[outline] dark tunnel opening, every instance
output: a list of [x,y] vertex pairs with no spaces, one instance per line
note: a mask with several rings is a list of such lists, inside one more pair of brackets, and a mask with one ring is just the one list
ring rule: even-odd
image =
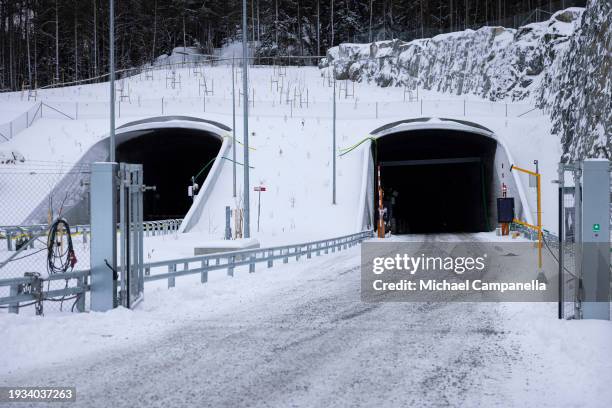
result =
[[[494,139],[474,133],[451,130],[427,129],[423,130],[393,133],[380,138],[372,146],[374,158],[381,167],[381,184],[383,191],[383,200],[387,213],[388,226],[393,234],[475,232],[488,231],[492,229],[490,217],[493,210],[493,180],[495,152],[497,143]],[[378,192],[375,188],[375,204],[374,208],[378,208]],[[374,213],[378,221],[378,211]]]
[[208,164],[207,168],[198,176],[196,182],[202,186],[211,167],[211,162],[218,154],[222,143],[220,139],[208,132],[197,129],[173,128],[160,128],[144,131],[137,131],[138,135],[122,143],[117,146],[116,155],[119,162],[143,164],[144,183],[148,186],[156,186],[156,191],[144,193],[144,219],[148,221],[173,218],[184,218],[194,199],[188,196],[188,188],[191,184],[191,178],[196,175]]

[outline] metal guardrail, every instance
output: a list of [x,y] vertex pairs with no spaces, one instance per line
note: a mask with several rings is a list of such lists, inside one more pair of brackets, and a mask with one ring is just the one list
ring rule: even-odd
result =
[[[290,258],[294,257],[298,260],[304,256],[309,259],[314,255],[333,253],[356,245],[364,240],[373,236],[373,231],[365,231],[358,233],[329,239],[282,246],[215,253],[201,256],[153,262],[143,264],[145,271],[144,282],[168,279],[168,287],[174,287],[176,277],[196,274],[200,274],[202,283],[207,282],[209,271],[227,269],[227,276],[234,276],[235,268],[248,265],[250,274],[255,272],[255,264],[265,262],[268,268],[272,267],[275,260],[282,260],[284,264],[288,263]],[[0,287],[10,287],[10,296],[0,297],[0,307],[9,309],[10,313],[18,313],[19,308],[48,300],[60,301],[62,297],[70,296],[75,302],[76,309],[81,312],[85,310],[85,296],[78,296],[92,289],[88,283],[90,275],[90,270],[77,271],[50,275],[46,278],[34,276],[0,279]],[[44,282],[77,279],[77,285],[65,288],[45,291]],[[151,270],[165,268],[165,272],[151,275]]]
[[[7,239],[7,251],[13,251],[17,249],[17,245],[14,241],[24,238],[29,238],[43,231],[47,231],[49,227],[47,224],[37,224],[39,225],[21,226],[0,226],[0,239]],[[148,236],[165,235],[176,232],[179,228],[183,220],[181,219],[165,219],[167,220],[149,221],[143,223],[144,236]],[[91,231],[90,225],[76,225],[71,227],[72,236],[82,236],[83,243],[86,243],[90,237]],[[33,248],[33,240],[29,243]]]
[[[9,313],[18,313],[20,307],[30,306],[35,303],[40,303],[51,300],[54,301],[70,300],[75,299],[75,306],[77,311],[81,312],[85,310],[85,298],[84,294],[90,289],[88,282],[90,274],[89,270],[62,273],[54,274],[44,278],[36,276],[28,276],[13,278],[0,279],[0,287],[10,287],[10,296],[0,297],[0,304],[2,308],[8,308]],[[61,289],[45,290],[45,283],[59,280],[77,280],[76,286],[67,286]],[[66,297],[72,297],[67,300]]]
[[[284,264],[288,263],[289,259],[295,257],[297,261],[303,255],[309,260],[313,254],[318,255],[339,251],[355,245],[373,236],[373,231],[365,231],[360,233],[324,240],[282,246],[223,252],[185,258],[145,263],[144,281],[147,282],[167,279],[169,288],[174,287],[176,277],[197,274],[201,274],[201,283],[207,282],[209,271],[227,269],[227,276],[234,276],[234,271],[236,267],[249,265],[249,273],[255,272],[255,264],[266,262],[268,268],[272,267],[275,260],[282,260]],[[152,274],[151,270],[165,268],[163,273]]]

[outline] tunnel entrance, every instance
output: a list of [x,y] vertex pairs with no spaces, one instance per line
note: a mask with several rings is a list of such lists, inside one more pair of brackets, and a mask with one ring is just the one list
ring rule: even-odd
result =
[[[424,129],[389,134],[377,139],[377,143],[373,144],[373,156],[381,169],[381,182],[384,193],[383,198],[384,205],[387,209],[388,224],[393,234],[421,233],[470,232],[488,231],[492,229],[490,216],[493,212],[492,206],[495,202],[493,195],[493,182],[495,151],[498,144],[494,139],[474,133],[442,129]],[[378,208],[378,192],[375,190],[375,208]],[[378,210],[374,215],[378,219]]]
[[201,187],[210,169],[211,162],[218,154],[222,143],[219,138],[208,132],[199,129],[177,128],[159,128],[149,130],[129,132],[122,134],[128,139],[117,146],[116,154],[118,162],[138,163],[143,165],[144,183],[148,186],[156,186],[156,191],[145,193],[143,206],[145,221],[175,218],[184,218],[194,200],[187,193],[192,177],[197,175],[208,163],[207,167],[198,177],[196,181]]

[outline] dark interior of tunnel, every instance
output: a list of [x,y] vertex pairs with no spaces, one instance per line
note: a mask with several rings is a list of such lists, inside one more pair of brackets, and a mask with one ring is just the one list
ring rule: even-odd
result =
[[161,128],[143,132],[139,131],[131,138],[117,146],[116,155],[119,162],[143,164],[144,182],[146,186],[156,186],[156,191],[146,192],[144,196],[144,220],[155,220],[184,217],[191,205],[193,200],[187,193],[190,185],[192,176],[196,176],[205,165],[209,164],[208,168],[200,174],[196,181],[201,187],[211,167],[209,163],[217,156],[221,146],[221,140],[208,132],[196,129],[172,128]]
[[[381,184],[384,192],[383,197],[384,205],[387,209],[388,224],[394,234],[421,233],[435,233],[478,232],[492,230],[490,219],[495,201],[493,197],[493,166],[497,142],[490,138],[473,133],[448,130],[427,129],[386,135],[378,139],[372,147],[374,156],[381,167]],[[375,204],[374,208],[378,208],[378,192],[375,188]],[[378,210],[374,215],[378,220]]]

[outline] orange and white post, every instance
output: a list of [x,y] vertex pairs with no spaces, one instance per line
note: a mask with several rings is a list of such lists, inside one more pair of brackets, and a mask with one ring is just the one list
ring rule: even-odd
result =
[[383,197],[383,191],[381,181],[381,167],[379,164],[377,169],[378,179],[378,195],[379,199],[378,208],[378,213],[379,211],[377,234],[378,238],[384,238],[385,236],[384,210]]

